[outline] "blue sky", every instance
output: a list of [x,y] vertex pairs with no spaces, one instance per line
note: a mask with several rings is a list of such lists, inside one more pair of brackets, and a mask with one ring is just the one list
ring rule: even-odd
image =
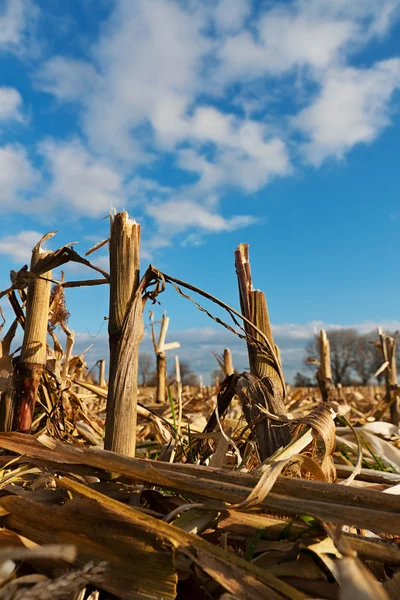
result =
[[[238,243],[249,242],[254,284],[266,292],[277,343],[281,346],[287,379],[301,367],[302,348],[316,327],[355,326],[365,332],[379,324],[391,329],[398,327],[400,206],[399,202],[400,66],[400,0],[299,0],[295,1],[199,0],[0,0],[0,257],[0,289],[7,287],[9,270],[29,262],[30,250],[43,233],[57,228],[58,234],[47,246],[52,249],[70,241],[77,241],[81,253],[108,235],[108,221],[103,219],[111,208],[125,209],[142,224],[142,268],[151,262],[168,273],[202,287],[232,305],[238,306],[233,254]],[[171,318],[170,340],[182,342],[181,357],[190,357],[196,370],[206,375],[215,366],[211,351],[221,352],[226,344],[232,347],[236,367],[246,367],[245,347],[171,291],[161,301]],[[107,289],[71,291],[67,299],[80,350],[93,342],[87,361],[106,353]],[[93,255],[93,260],[107,269],[106,248]],[[67,271],[68,278],[87,277],[87,272],[75,268]],[[12,315],[3,301],[6,317]]]

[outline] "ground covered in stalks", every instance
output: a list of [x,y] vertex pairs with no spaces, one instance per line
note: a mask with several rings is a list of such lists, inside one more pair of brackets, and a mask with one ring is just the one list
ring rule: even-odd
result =
[[234,399],[225,416],[218,419],[216,428],[206,433],[206,420],[213,413],[217,398],[215,388],[209,396],[194,389],[183,394],[181,419],[171,390],[171,402],[161,406],[153,403],[154,389],[143,390],[140,396],[137,458],[126,458],[102,449],[106,389],[94,384],[89,377],[76,378],[78,359],[69,372],[70,386],[61,403],[56,401],[58,391],[50,379],[36,412],[33,434],[0,433],[1,456],[0,529],[1,584],[0,598],[80,598],[247,598],[286,599],[325,598],[398,598],[400,587],[400,514],[398,496],[400,485],[400,436],[395,427],[372,417],[379,407],[379,395],[369,388],[350,391],[334,408],[321,407],[317,390],[292,389],[288,401],[291,429],[296,433],[289,445],[261,464],[238,400]]
[[[235,253],[244,326],[237,330],[216,319],[248,343],[250,372],[238,374],[225,362],[226,377],[214,387],[181,387],[178,360],[175,380],[163,392],[165,400],[156,402],[160,389],[128,387],[139,398],[132,413],[137,426],[133,442],[135,456],[103,449],[107,446],[107,400],[111,400],[102,360],[98,376],[88,370],[84,355],[74,355],[74,335],[66,323],[68,315],[63,298],[64,280],[50,294],[49,281],[41,276],[71,259],[91,267],[69,247],[40,257],[37,263],[12,275],[12,286],[0,295],[9,299],[17,319],[6,332],[0,346],[0,600],[103,600],[117,598],[133,600],[203,599],[276,600],[397,600],[400,596],[400,430],[392,421],[397,414],[387,403],[399,387],[388,379],[387,387],[335,388],[331,382],[328,339],[322,331],[318,389],[285,387],[278,348],[274,347],[264,295],[252,288],[247,246],[241,245]],[[121,396],[130,402],[127,386],[131,355],[120,350],[139,343],[137,329],[127,327],[131,319],[141,320],[145,299],[155,300],[169,282],[188,299],[182,288],[200,291],[151,267],[145,274],[128,307],[123,323],[110,387],[116,407]],[[32,345],[32,302],[38,285],[48,286],[48,302],[42,302],[43,331],[49,343]],[[18,326],[26,331],[19,360],[9,351]],[[382,368],[388,371],[396,340],[381,333],[388,354]],[[203,296],[227,310],[237,328],[239,313],[203,292]],[[103,284],[108,284],[108,274],[100,270]],[[158,342],[159,355],[167,348]]]

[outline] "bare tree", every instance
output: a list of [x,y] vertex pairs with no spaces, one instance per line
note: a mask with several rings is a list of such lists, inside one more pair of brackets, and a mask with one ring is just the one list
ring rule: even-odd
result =
[[[327,331],[327,335],[330,341],[332,373],[333,379],[335,384],[340,383],[345,385],[351,383],[352,379],[352,372],[356,375],[361,385],[367,385],[381,366],[382,364],[382,355],[377,346],[379,343],[377,333],[373,331],[362,335],[352,328],[344,328]],[[308,341],[306,348],[306,357],[305,362],[309,368],[315,368],[319,361],[317,344],[315,339]],[[400,367],[400,343],[396,349],[396,362],[399,369]],[[382,383],[385,376],[382,372],[378,377],[378,382]],[[388,333],[393,337],[396,333]]]
[[180,370],[182,385],[198,385],[198,376],[194,373],[189,361],[183,360],[180,363]]
[[144,352],[139,355],[138,367],[141,379],[142,386],[146,386],[149,384],[152,373],[153,375],[154,365],[154,361],[152,355],[148,353]]
[[211,383],[214,384],[217,378],[220,382],[220,383],[224,380],[226,376],[223,370],[219,367],[218,367],[214,369],[211,374]]
[[315,387],[315,381],[314,381],[309,377],[300,372],[297,372],[294,377],[293,380],[293,386],[296,387]]
[[[381,366],[383,361],[381,352],[378,347],[379,343],[377,332],[373,331],[363,335],[359,335],[356,343],[353,361],[353,369],[358,376],[362,385],[367,385],[371,379]],[[400,365],[400,349],[396,346],[396,363],[399,369]],[[377,378],[379,384],[382,384],[385,378],[385,374],[383,371]],[[388,334],[392,337],[396,336],[395,332]]]
[[[191,366],[189,361],[183,359],[180,363],[180,372],[182,385],[196,386],[199,382],[198,377],[194,372]],[[175,371],[170,371],[168,378],[169,382],[175,382]]]
[[[372,332],[363,335],[359,335],[355,345],[355,351],[352,365],[355,372],[358,376],[361,384],[366,386],[370,381],[370,380],[382,364],[382,356],[376,346],[377,340],[377,336],[376,332]],[[384,378],[384,374],[378,377],[378,381]]]
[[[339,383],[345,385],[351,381],[351,371],[353,367],[357,341],[359,337],[355,329],[349,328],[344,328],[340,329],[327,330],[327,336],[330,342],[331,359],[332,377],[335,385]],[[318,355],[317,340],[313,339],[306,346],[306,364],[309,357],[317,359]]]

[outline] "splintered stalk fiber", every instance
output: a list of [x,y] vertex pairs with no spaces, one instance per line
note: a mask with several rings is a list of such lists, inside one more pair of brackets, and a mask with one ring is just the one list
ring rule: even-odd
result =
[[389,347],[390,364],[389,377],[390,400],[390,405],[391,423],[397,426],[400,426],[400,414],[399,397],[400,393],[397,376],[396,353],[396,338],[389,337],[387,343]]
[[397,426],[400,424],[399,401],[400,391],[397,379],[396,350],[396,337],[391,337],[388,333],[383,333],[382,328],[378,327],[378,331],[383,359],[387,366],[385,370],[386,396],[386,401],[390,409],[390,417],[391,423]]
[[226,376],[235,374],[234,373],[234,371],[231,352],[229,348],[225,348],[223,357],[224,359],[224,371]]
[[[14,413],[12,430],[24,433],[30,433],[33,413],[38,392],[41,376],[46,365],[47,355],[47,343],[46,345],[51,285],[52,272],[48,271],[39,278],[34,278],[29,281],[27,294],[25,327],[21,353],[14,372],[14,390],[13,401]],[[33,252],[31,263],[31,271],[36,264],[48,254],[40,249],[40,247],[36,247]]]
[[0,432],[6,432],[11,431],[12,423],[12,398],[10,392],[7,390],[0,394]]
[[179,357],[175,355],[175,362],[176,382],[176,386],[178,406],[178,415],[177,432],[178,437],[181,435],[182,415],[182,384],[180,370],[180,366]]
[[156,356],[157,381],[156,394],[156,403],[165,403],[166,397],[166,356],[165,352],[158,352]]
[[166,400],[166,365],[165,342],[169,324],[169,319],[164,312],[162,319],[158,343],[156,349],[156,361],[157,377],[156,400],[157,403],[164,403]]
[[330,343],[325,330],[321,330],[318,341],[320,360],[320,368],[317,374],[317,377],[323,401],[328,402],[333,400],[334,387],[332,381],[331,361],[330,354]]
[[248,244],[240,244],[235,253],[235,261],[239,287],[240,301],[242,313],[265,337],[269,343],[270,356],[266,355],[252,340],[256,340],[266,349],[266,339],[248,323],[245,323],[245,330],[249,337],[247,341],[250,369],[254,382],[249,388],[246,396],[248,400],[242,402],[244,413],[249,424],[258,421],[254,427],[259,453],[262,461],[272,455],[279,447],[284,446],[290,441],[290,431],[288,426],[272,427],[269,420],[259,420],[262,415],[259,406],[263,405],[268,411],[275,415],[286,416],[286,408],[284,402],[285,391],[280,360],[274,343],[265,295],[260,290],[253,290],[248,249]]
[[99,385],[100,387],[104,387],[106,386],[105,375],[105,359],[100,359],[99,362]]
[[[235,253],[235,261],[239,287],[240,299],[242,314],[256,326],[261,331],[265,334],[272,347],[275,348],[268,310],[266,299],[262,291],[253,289],[249,259],[248,244],[240,244]],[[248,349],[250,368],[250,372],[262,379],[267,377],[273,382],[275,393],[277,393],[283,398],[283,385],[278,373],[272,361],[256,348],[248,343]],[[249,325],[245,323],[246,332],[262,343],[265,343],[261,336]]]
[[[127,212],[122,212],[117,214],[112,218],[109,250],[110,254],[110,290],[109,323],[108,329],[109,335],[110,358],[109,375],[109,387],[104,448],[129,456],[134,456],[136,440],[137,375],[138,367],[138,348],[130,348],[131,356],[122,356],[122,352],[119,344],[123,327],[128,304],[138,288],[140,272],[140,225],[130,219]],[[132,361],[130,373],[136,381],[128,382],[121,394],[114,395],[116,371],[119,363],[124,360]]]

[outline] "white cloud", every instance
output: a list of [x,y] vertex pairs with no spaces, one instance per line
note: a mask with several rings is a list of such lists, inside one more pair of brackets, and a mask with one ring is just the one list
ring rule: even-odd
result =
[[35,80],[38,87],[43,91],[52,94],[62,101],[81,101],[88,94],[94,91],[98,78],[95,68],[92,65],[81,60],[77,60],[60,56],[54,56],[45,63],[36,75]]
[[32,37],[38,16],[39,10],[36,4],[31,0],[3,0],[0,15],[0,49],[20,53],[26,52],[32,41]]
[[13,261],[21,263],[29,263],[32,250],[37,243],[42,238],[43,234],[33,230],[25,230],[14,235],[10,235],[0,238],[0,254],[10,257]]
[[51,175],[51,182],[46,194],[47,198],[46,203],[64,206],[65,210],[76,214],[95,217],[107,214],[111,206],[120,209],[124,201],[123,183],[121,175],[105,160],[94,156],[85,148],[79,140],[75,140],[68,142],[57,143],[53,140],[48,140],[41,145],[40,151],[45,158],[48,170]]
[[301,0],[302,7],[318,15],[327,15],[332,18],[346,20],[351,20],[355,22],[358,29],[358,36],[366,41],[376,36],[383,36],[390,30],[399,15],[400,4],[398,0],[353,0],[351,3],[346,0],[335,0],[335,3],[328,0]]
[[356,323],[351,325],[346,325],[315,320],[304,324],[285,323],[272,326],[274,336],[281,338],[296,340],[305,340],[311,337],[322,329],[328,330],[346,328],[350,327],[355,329],[362,334],[369,333],[381,327],[386,331],[393,331],[400,330],[400,321],[383,321],[379,322],[373,321],[364,321],[360,323]]
[[[294,0],[283,3],[255,3],[250,0],[216,0],[201,3],[176,0],[115,0],[108,20],[101,26],[98,42],[86,51],[86,61],[55,55],[40,68],[36,79],[41,89],[66,102],[78,102],[85,145],[75,142],[43,146],[52,179],[45,201],[66,204],[76,214],[96,215],[107,210],[110,202],[119,206],[127,198],[136,207],[144,206],[144,213],[154,219],[156,224],[154,240],[147,240],[147,253],[171,243],[170,233],[198,228],[203,231],[225,231],[254,222],[249,218],[224,217],[220,205],[225,193],[233,187],[246,194],[257,192],[275,178],[289,175],[294,170],[288,148],[299,158],[298,132],[306,137],[301,147],[308,160],[318,165],[329,156],[341,158],[354,144],[371,142],[389,122],[392,95],[398,84],[398,59],[391,59],[362,70],[349,66],[352,57],[374,39],[385,37],[398,16],[399,0]],[[175,185],[173,189],[143,176],[140,167],[156,164],[158,158],[171,160],[195,182]],[[277,87],[283,108],[271,107],[271,100]],[[241,108],[254,113],[258,118],[244,116]],[[289,118],[285,111],[289,110],[295,115]],[[300,99],[302,108],[296,115]]]
[[181,246],[185,247],[189,246],[193,246],[196,247],[204,245],[205,241],[203,237],[198,233],[191,233],[181,242]]
[[238,80],[246,81],[267,75],[280,76],[295,68],[300,69],[305,68],[321,71],[344,60],[346,55],[366,44],[375,36],[383,36],[392,25],[400,5],[398,0],[334,0],[299,0],[280,5],[262,13],[252,29],[245,29],[235,35],[226,37],[219,49],[217,55],[220,63],[213,80],[215,84],[230,84]]
[[293,15],[287,11],[276,9],[265,15],[258,25],[258,39],[255,39],[251,32],[247,30],[241,32],[235,36],[227,38],[217,54],[221,64],[216,72],[214,81],[227,84],[233,83],[238,80],[245,81],[268,75],[273,76],[281,75],[295,67],[307,66],[317,68],[323,68],[335,60],[340,49],[351,37],[353,30],[352,22],[343,23],[332,20],[312,18],[305,15]]
[[173,191],[170,187],[162,185],[155,180],[137,176],[130,180],[125,187],[127,193],[131,198],[133,203],[144,198],[148,196],[163,196],[168,195]]
[[[100,268],[108,272],[110,268],[109,258],[109,254],[98,255],[97,253],[89,256],[88,259],[91,264]],[[62,268],[68,273],[83,273],[88,274],[88,267],[81,263],[71,261]],[[94,271],[91,271],[92,275],[94,274]],[[83,254],[81,251],[81,257]]]
[[256,146],[248,151],[243,145],[231,148],[227,146],[218,149],[211,160],[192,149],[178,151],[178,163],[181,168],[197,173],[200,177],[198,182],[193,186],[191,193],[195,196],[202,196],[204,192],[210,193],[225,187],[236,187],[248,193],[254,192],[262,188],[274,177],[290,173],[290,165],[287,150],[283,142],[276,138],[263,143],[258,152]]
[[382,327],[383,330],[387,332],[392,332],[400,330],[400,321],[383,321],[379,322],[369,321],[365,321],[354,326],[361,334],[368,333],[372,331],[376,331],[378,327]]
[[19,93],[15,88],[5,87],[0,87],[0,121],[14,120],[21,121],[22,119],[21,109],[22,101],[21,95]]
[[251,14],[251,0],[219,0],[219,1],[215,9],[214,18],[217,31],[218,34],[230,33],[238,31],[242,28],[246,18]]
[[273,326],[273,332],[274,336],[299,340],[303,340],[312,337],[315,331],[319,330],[325,327],[324,323],[321,321],[314,321],[309,323],[303,324],[295,324],[287,323]]
[[[351,73],[344,65],[351,53],[374,37],[386,34],[396,16],[399,0],[355,0],[350,3],[340,0],[296,0],[267,9],[259,8],[256,17],[251,16],[251,0],[222,0],[199,7],[196,3],[183,5],[176,0],[119,0],[103,29],[98,42],[91,50],[92,63],[58,56],[49,60],[37,75],[42,88],[63,100],[79,100],[82,105],[82,125],[92,148],[131,164],[153,159],[157,152],[176,151],[180,168],[198,174],[199,179],[189,196],[198,199],[201,192],[218,193],[228,184],[240,187],[247,194],[263,188],[273,177],[290,174],[291,169],[285,134],[270,131],[263,121],[247,119],[205,103],[195,106],[201,94],[218,90],[225,83],[244,83],[252,79],[282,75],[294,69],[305,69],[304,73],[314,84],[322,82],[330,91],[330,79],[337,73]],[[332,135],[325,115],[322,101],[304,109],[294,121],[298,127],[317,138]],[[361,127],[359,131],[349,135],[344,150],[370,136]],[[384,120],[386,103],[377,101],[373,112],[375,121]],[[356,83],[361,103],[367,104],[371,98],[368,87]],[[207,35],[213,22],[217,32],[217,40]],[[215,58],[220,61],[215,72]],[[320,125],[317,109],[323,121]],[[326,146],[335,143],[327,139]],[[347,129],[345,118],[342,128]]]
[[40,178],[38,173],[32,165],[25,150],[21,147],[17,145],[7,145],[0,148],[0,206],[9,210],[18,210],[23,208],[25,204],[24,199],[24,193],[30,191],[34,185],[40,183]]
[[167,231],[178,232],[190,228],[196,228],[214,233],[225,231],[231,231],[251,224],[255,222],[254,217],[244,215],[226,218],[203,207],[193,202],[187,201],[179,202],[172,200],[158,204],[151,204],[146,207],[146,213],[150,216],[162,227]]
[[318,165],[328,156],[342,157],[354,144],[372,142],[385,127],[390,124],[390,103],[393,93],[400,88],[400,58],[375,63],[370,69],[338,68],[327,71],[320,94],[312,104],[300,112],[293,120],[294,125],[310,140],[304,147],[304,151],[311,162]]
[[192,170],[202,175],[198,186],[203,190],[210,190],[221,185],[237,185],[247,192],[252,192],[261,188],[274,176],[287,174],[290,170],[290,164],[288,152],[285,144],[281,139],[271,134],[270,128],[261,122],[245,119],[239,119],[210,107],[201,107],[196,110],[191,123],[191,134],[195,139],[205,143],[212,142],[216,145],[216,151],[212,161],[208,160],[198,152],[191,150],[184,150],[179,153],[179,164],[188,170]]
[[124,158],[136,156],[137,149],[130,131],[146,122],[150,122],[156,135],[161,143],[172,144],[180,135],[181,122],[187,108],[193,100],[201,82],[202,61],[211,44],[200,32],[205,20],[199,15],[182,8],[173,0],[138,0],[134,2],[122,0],[118,4],[105,32],[94,50],[94,57],[100,65],[103,81],[96,93],[91,99],[85,114],[84,122],[85,130],[93,144],[106,144],[106,149]]
[[[148,157],[145,149],[174,150],[182,143],[199,146],[195,151],[203,160],[204,172],[200,172],[202,189],[211,189],[232,182],[251,192],[260,188],[274,176],[288,173],[289,159],[285,144],[279,137],[274,137],[263,123],[239,118],[206,105],[191,110],[192,105],[205,86],[202,70],[208,54],[215,44],[201,32],[206,22],[204,11],[192,12],[171,0],[140,0],[135,3],[120,1],[110,22],[93,53],[100,71],[96,76],[87,64],[60,58],[52,59],[42,70],[40,77],[45,90],[52,92],[59,98],[70,99],[80,98],[83,103],[83,120],[84,128],[92,145],[125,160],[140,161]],[[249,2],[237,2],[233,7],[221,1],[216,8],[215,19],[230,31],[229,18],[237,23],[245,17]],[[211,142],[216,150],[215,159],[208,166],[204,147]],[[180,166],[185,168],[186,160],[180,160]],[[135,135],[135,128],[142,128],[139,135]],[[188,163],[188,170],[193,170]]]

